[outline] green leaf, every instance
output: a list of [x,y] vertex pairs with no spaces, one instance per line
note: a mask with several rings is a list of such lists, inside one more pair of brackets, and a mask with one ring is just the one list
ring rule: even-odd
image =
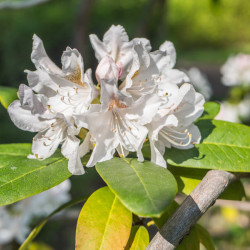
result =
[[176,250],[200,250],[200,244],[198,236],[198,233],[196,229],[196,224],[190,231],[188,235],[187,234],[181,242],[179,246],[177,246]]
[[[189,195],[193,190],[200,182],[203,178],[207,172],[208,170],[203,169],[185,168],[176,167],[169,165],[168,168],[173,175],[175,176],[178,186],[178,191],[183,193],[187,195]],[[240,180],[239,180],[230,184],[226,190],[221,194],[219,198],[221,199],[234,200],[241,200],[246,196],[243,184]]]
[[202,115],[199,119],[199,120],[202,119],[214,119],[219,112],[220,110],[220,104],[215,102],[206,102],[204,105],[204,111]]
[[175,148],[167,149],[164,156],[168,163],[175,166],[206,169],[217,169],[235,172],[250,172],[250,127],[240,124],[232,123],[224,121],[208,120],[201,120],[197,122],[197,124],[201,132],[202,138],[202,143],[194,146],[196,147],[186,150],[180,150]]
[[6,87],[0,86],[0,102],[4,107],[5,109],[6,107],[6,110],[10,103],[12,103],[16,98],[17,100],[17,89],[9,87]]
[[99,163],[96,166],[97,171],[110,188],[119,198],[124,205],[135,214],[146,217],[159,217],[170,203],[173,201],[177,191],[177,185],[174,177],[167,169],[160,167],[148,161],[141,163],[137,159],[123,158],[114,158],[111,160]]
[[42,229],[51,217],[61,211],[65,209],[80,203],[85,201],[86,199],[87,198],[83,198],[79,199],[76,200],[72,201],[71,201],[61,206],[53,212],[37,226],[33,229],[29,235],[20,247],[19,250],[24,250],[29,249],[31,243]]
[[27,157],[31,152],[31,144],[5,144],[0,146],[0,206],[9,204],[28,197],[39,193],[55,186],[62,182],[71,176],[71,174],[68,170],[67,165],[67,159],[63,158],[58,152],[48,159],[41,161],[28,159]]
[[76,249],[84,250],[93,249],[103,249],[115,250],[124,249],[128,241],[131,228],[132,224],[132,213],[126,208],[123,205],[116,196],[112,193],[108,187],[103,187],[92,194],[86,202],[83,207],[80,213],[77,224],[76,235]]
[[126,247],[125,250],[145,250],[147,246],[149,243],[149,235],[147,229],[143,226],[133,226],[131,230],[130,238],[129,239]]
[[199,240],[204,247],[206,247],[207,250],[215,250],[215,247],[211,236],[207,230],[205,228],[198,224],[195,225],[195,226],[198,236]]
[[212,238],[211,237],[207,230],[205,228],[198,224],[195,224],[193,228],[192,228],[187,236],[182,240],[180,244],[176,249],[179,250],[199,250],[200,248],[200,243],[208,250],[213,250],[215,249]]

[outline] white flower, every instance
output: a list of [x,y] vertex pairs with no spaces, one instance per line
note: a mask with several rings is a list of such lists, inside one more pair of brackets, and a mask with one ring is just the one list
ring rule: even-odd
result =
[[[84,142],[79,146],[80,140],[75,136],[79,134],[79,129],[75,127],[75,122],[73,118],[74,113],[80,114],[87,111],[91,102],[97,97],[99,92],[94,85],[92,81],[90,68],[84,75],[84,70],[83,59],[77,50],[68,47],[62,56],[62,70],[57,67],[49,58],[46,53],[41,39],[34,35],[33,40],[33,48],[31,58],[36,67],[36,72],[26,71],[29,84],[32,89],[24,85],[20,85],[19,93],[20,101],[16,101],[10,105],[8,110],[11,118],[15,125],[21,129],[39,133],[33,138],[32,151],[33,155],[29,158],[45,159],[51,156],[56,150],[61,143],[62,145],[62,154],[69,159],[68,167],[70,172],[77,175],[85,173],[80,158],[88,152],[86,146],[90,137],[86,137]],[[32,90],[39,94],[35,96]]]
[[222,77],[222,83],[227,86],[240,85],[250,85],[250,55],[243,54],[239,54],[233,57],[230,57],[222,67],[221,69]]
[[70,195],[69,193],[71,185],[69,180],[67,180],[52,188],[37,195],[28,198],[8,206],[0,207],[0,244],[5,244],[10,242],[15,239],[20,243],[24,241],[27,235],[30,231],[29,225],[34,217],[38,217],[47,216],[60,206],[70,200]]
[[188,75],[190,79],[191,84],[193,85],[196,91],[200,93],[204,96],[206,100],[209,100],[211,98],[212,94],[212,88],[210,83],[206,77],[198,68],[194,67],[191,67],[187,72]]
[[143,158],[141,149],[146,138],[148,131],[144,125],[151,121],[161,102],[160,98],[156,95],[152,94],[142,96],[137,101],[133,101],[131,97],[128,97],[119,92],[117,85],[117,70],[114,70],[112,74],[108,70],[116,68],[115,63],[111,57],[106,56],[101,60],[100,65],[110,64],[112,65],[103,67],[107,70],[107,74],[101,69],[99,67],[96,73],[98,77],[103,76],[108,77],[101,79],[101,105],[92,105],[92,106],[89,112],[76,117],[77,125],[87,127],[89,130],[96,143],[88,163],[87,166],[93,166],[98,162],[105,161],[111,159],[116,151],[125,158],[129,152],[137,152],[138,159],[142,162]]
[[59,113],[52,114],[46,106],[46,98],[42,95],[35,95],[29,87],[23,84],[21,84],[19,88],[19,100],[14,101],[8,108],[9,115],[14,124],[20,129],[33,132],[39,132],[33,139],[32,150],[33,155],[28,157],[30,158],[45,159],[51,156],[62,142],[62,154],[69,159],[68,167],[70,172],[73,174],[83,174],[84,170],[80,158],[82,149],[79,146],[80,140],[74,136],[80,132],[74,127],[72,120],[66,119],[63,114]]
[[92,46],[95,51],[95,55],[98,61],[100,62],[102,58],[103,58],[107,55],[111,57],[115,62],[119,69],[119,78],[124,79],[130,69],[133,56],[133,51],[132,53],[133,46],[135,42],[140,41],[145,47],[149,51],[151,50],[151,46],[149,41],[144,38],[136,38],[130,41],[126,32],[123,27],[119,25],[117,26],[112,25],[108,31],[104,34],[103,41],[100,41],[95,34],[90,34],[90,39]]
[[[181,149],[187,149],[193,147],[193,144],[199,143],[201,136],[198,127],[193,124],[193,123],[203,112],[204,97],[195,91],[192,85],[186,83],[179,87],[176,84],[166,83],[163,78],[160,87],[163,91],[158,93],[166,101],[161,106],[150,124],[148,125],[151,153],[151,161],[161,166],[166,167],[166,163],[163,157],[165,151],[165,147],[169,148],[174,147]],[[165,92],[165,96],[161,94]]]
[[244,120],[245,121],[249,121],[250,119],[250,94],[247,94],[244,98],[238,105],[239,110],[239,114],[240,118]]
[[238,106],[234,104],[230,104],[229,102],[222,102],[220,106],[220,110],[218,114],[215,118],[217,120],[222,120],[232,122],[240,122],[239,117],[239,115]]
[[241,123],[242,122],[249,121],[250,117],[250,95],[246,95],[243,100],[236,104],[233,104],[226,101],[221,103],[220,110],[219,114],[217,115],[215,119],[219,120],[223,120],[225,121]]
[[49,58],[46,53],[41,39],[34,35],[33,40],[33,48],[31,56],[31,60],[35,65],[37,70],[33,72],[26,69],[29,85],[36,93],[45,95],[48,99],[47,103],[50,107],[50,111],[55,113],[59,112],[64,114],[64,116],[71,116],[75,112],[79,113],[84,112],[88,109],[89,104],[97,97],[99,93],[93,83],[91,75],[91,69],[88,69],[84,75],[84,67],[83,60],[79,52],[75,49],[67,47],[62,56],[62,70],[55,65]]
[[159,50],[150,53],[146,50],[144,45],[139,42],[134,46],[133,63],[131,69],[123,83],[119,87],[122,93],[129,95],[136,99],[143,95],[151,93],[155,91],[162,91],[158,89],[158,84],[163,77],[166,83],[179,84],[190,81],[186,74],[176,69],[173,69],[176,59],[176,54],[175,49],[172,43],[167,41],[161,45]]

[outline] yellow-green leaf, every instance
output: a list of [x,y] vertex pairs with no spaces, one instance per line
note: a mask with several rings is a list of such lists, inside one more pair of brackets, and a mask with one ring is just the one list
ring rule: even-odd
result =
[[147,230],[144,226],[140,226],[136,233],[135,237],[131,246],[130,250],[144,250],[147,246],[149,243],[149,235]]
[[17,89],[9,87],[6,87],[0,86],[0,102],[4,107],[4,108],[8,109],[7,108],[11,102],[13,102],[16,98],[17,100]]
[[120,250],[118,249],[124,250],[128,240],[132,224],[132,213],[126,208],[123,205],[116,196],[112,193],[108,187],[104,187],[96,191],[92,194],[84,205],[80,213],[77,224],[76,235],[76,249],[79,250],[100,250],[98,249],[107,250],[105,249],[112,250]]

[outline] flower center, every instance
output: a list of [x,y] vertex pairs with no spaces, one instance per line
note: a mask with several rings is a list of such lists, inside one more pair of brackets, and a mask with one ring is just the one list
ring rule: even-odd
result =
[[84,87],[86,84],[81,82],[81,70],[79,66],[78,66],[73,73],[66,76],[65,75],[65,79],[66,79],[79,85]]
[[113,109],[114,107],[121,108],[127,108],[127,107],[124,103],[120,102],[121,101],[115,98],[112,98],[109,103],[109,107],[108,109],[109,111]]

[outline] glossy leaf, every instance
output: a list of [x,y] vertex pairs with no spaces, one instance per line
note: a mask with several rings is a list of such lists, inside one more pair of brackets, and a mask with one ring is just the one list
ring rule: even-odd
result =
[[67,160],[62,157],[60,153],[56,153],[51,157],[43,161],[27,159],[27,157],[31,152],[31,144],[4,144],[0,146],[0,206],[9,204],[28,197],[39,193],[55,186],[62,182],[71,176],[71,174],[68,170],[67,165]]
[[204,111],[202,115],[199,119],[199,120],[202,119],[214,119],[219,112],[220,110],[220,104],[215,102],[206,102],[204,105]]
[[83,250],[81,249],[87,250],[104,249],[115,250],[124,249],[128,241],[132,224],[132,215],[130,211],[125,207],[123,205],[116,196],[112,193],[108,187],[103,187],[92,194],[86,202],[83,207],[80,213],[77,224],[76,235],[76,249]]
[[9,87],[6,87],[0,86],[0,102],[4,107],[5,109],[6,107],[6,110],[10,103],[12,103],[16,98],[17,100],[17,89]]
[[180,150],[175,148],[167,149],[164,156],[168,163],[175,166],[206,169],[217,169],[235,172],[250,172],[250,127],[244,125],[222,121],[210,120],[199,120],[197,123],[202,135],[202,143],[194,146],[196,147],[186,150]]
[[177,191],[177,185],[174,177],[167,169],[160,167],[150,162],[146,161],[142,163],[136,159],[124,158],[114,158],[114,159],[96,164],[97,171],[110,188],[119,198],[126,207],[134,213],[140,216],[151,217],[159,217],[167,207],[173,200]]
[[126,250],[145,250],[147,246],[149,243],[149,235],[147,229],[143,226],[133,226],[131,230],[131,232],[129,240],[125,249]]
[[87,198],[82,198],[77,200],[71,201],[61,206],[53,212],[37,226],[33,229],[29,235],[20,247],[19,250],[25,250],[29,249],[31,243],[39,233],[46,224],[51,217],[56,214],[62,211],[63,210],[80,203],[85,201],[86,199]]
[[[183,193],[187,195],[189,195],[193,190],[200,182],[203,178],[207,172],[209,170],[202,169],[186,168],[182,168],[169,165],[168,168],[175,177],[178,185],[178,191]],[[246,196],[243,184],[240,180],[239,180],[230,184],[226,190],[221,194],[219,198],[221,199],[234,200],[241,200]]]

